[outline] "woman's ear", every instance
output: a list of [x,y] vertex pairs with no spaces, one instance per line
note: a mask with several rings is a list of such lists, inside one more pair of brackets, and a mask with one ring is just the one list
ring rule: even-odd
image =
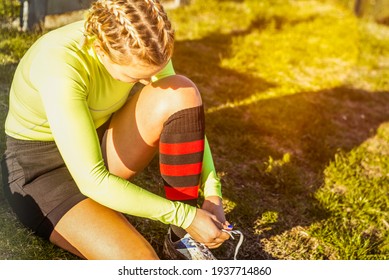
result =
[[93,44],[95,50],[98,56],[103,57],[105,56],[105,53],[97,42],[95,41]]

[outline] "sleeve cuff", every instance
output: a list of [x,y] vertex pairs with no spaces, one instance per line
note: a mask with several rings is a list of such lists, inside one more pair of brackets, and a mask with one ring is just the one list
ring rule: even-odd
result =
[[176,202],[178,204],[177,207],[177,213],[176,220],[173,224],[180,227],[184,229],[188,228],[192,223],[195,217],[196,213],[196,207],[194,207],[184,203]]
[[210,172],[204,183],[202,187],[204,191],[204,197],[215,196],[222,198],[221,185],[220,179],[219,178],[213,170],[212,172]]

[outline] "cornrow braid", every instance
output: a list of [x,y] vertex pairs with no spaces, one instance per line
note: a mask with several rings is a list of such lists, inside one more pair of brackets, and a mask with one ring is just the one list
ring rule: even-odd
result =
[[158,0],[100,0],[93,3],[90,9],[85,25],[85,34],[87,38],[95,37],[100,47],[110,58],[115,63],[123,65],[131,61],[134,57],[149,64],[155,65],[159,66],[167,62],[171,57],[173,52],[174,38],[174,32],[166,13]]
[[[153,0],[145,0],[145,2],[149,5],[149,9],[150,9],[153,16],[157,21],[157,28],[158,28],[157,32],[159,35],[159,39],[165,43],[163,44],[167,44],[169,39],[170,33],[169,35],[169,30],[171,30],[171,25],[164,10],[162,5],[157,1]],[[166,22],[168,22],[168,24],[167,28],[165,28]]]

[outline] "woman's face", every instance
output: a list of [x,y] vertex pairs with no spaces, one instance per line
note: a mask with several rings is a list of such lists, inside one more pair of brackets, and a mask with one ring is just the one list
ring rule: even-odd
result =
[[127,83],[135,83],[139,82],[146,85],[151,82],[151,77],[153,76],[163,69],[165,65],[159,66],[150,65],[146,65],[136,60],[131,64],[121,65],[115,63],[104,53],[100,49],[96,48],[96,51],[102,63],[111,76],[115,79]]

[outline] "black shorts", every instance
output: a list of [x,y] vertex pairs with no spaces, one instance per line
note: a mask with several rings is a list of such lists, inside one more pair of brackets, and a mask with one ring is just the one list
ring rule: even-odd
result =
[[4,194],[13,210],[24,225],[43,238],[48,239],[59,220],[75,205],[86,198],[80,191],[69,172],[60,154],[55,142],[29,141],[19,140],[6,136],[6,149],[1,162]]

